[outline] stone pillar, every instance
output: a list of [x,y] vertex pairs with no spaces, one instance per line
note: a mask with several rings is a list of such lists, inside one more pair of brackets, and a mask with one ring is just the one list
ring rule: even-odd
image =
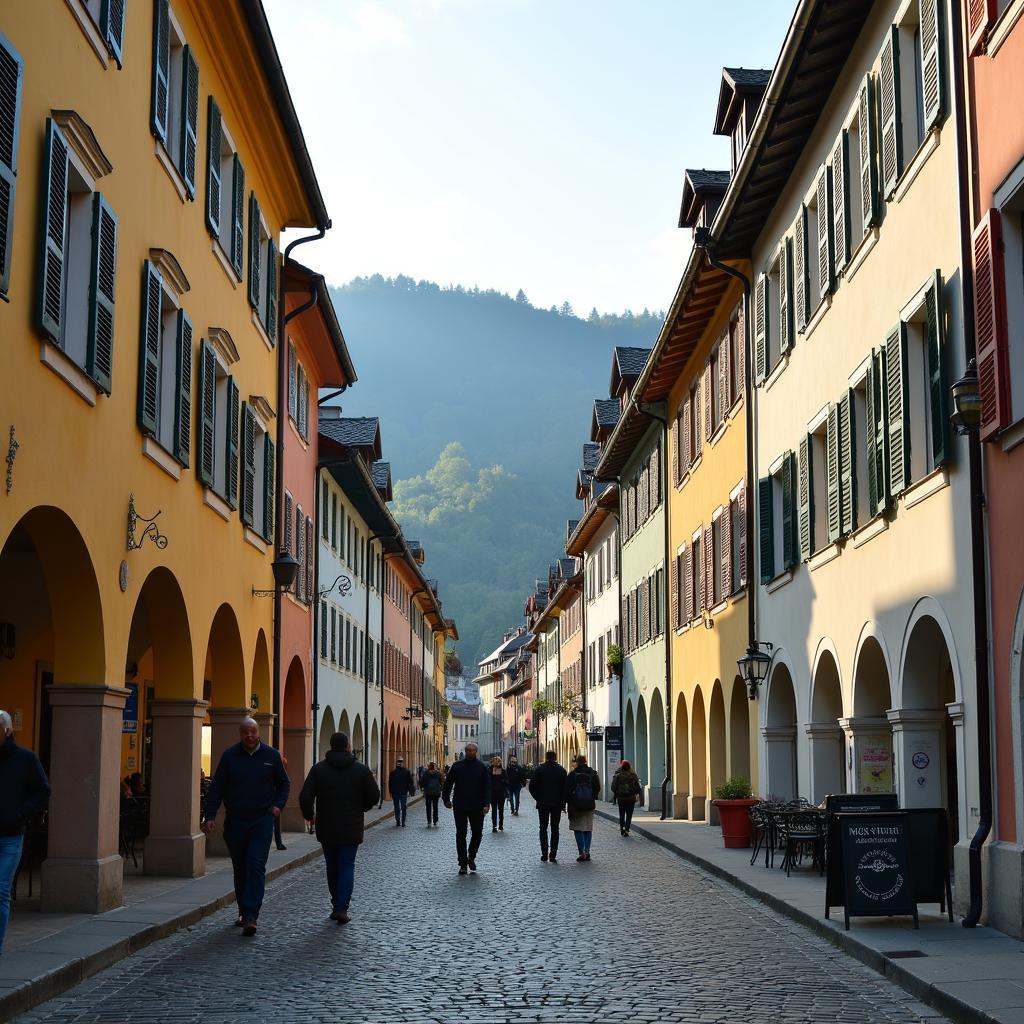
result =
[[272,746],[274,745],[274,726],[277,716],[270,712],[250,711],[249,714],[259,725],[261,741]]
[[101,913],[122,905],[123,867],[119,849],[120,765],[123,711],[128,693],[125,688],[82,684],[58,684],[47,687],[53,713],[51,758],[48,856],[42,867],[41,904],[43,912]]
[[145,874],[197,877],[205,873],[206,842],[199,829],[200,811],[200,776],[202,729],[208,702],[194,699],[156,699],[151,703],[153,758],[150,806],[150,824],[144,850],[144,870]]
[[958,791],[958,822],[951,822],[951,830],[957,828],[958,845],[970,840],[971,834],[968,823],[968,814],[970,801],[967,786],[967,752],[965,730],[965,707],[963,702],[947,703],[946,708],[954,729],[955,748],[957,757],[956,776]]
[[933,709],[903,709],[889,710],[887,716],[893,731],[893,761],[895,768],[896,787],[902,807],[946,807],[945,754],[942,734],[946,710]]
[[828,795],[846,792],[845,743],[844,735],[836,720],[831,722],[808,723],[805,727],[810,747],[810,770],[811,774],[808,798],[814,803],[819,803]]
[[847,738],[848,793],[882,793],[897,792],[892,771],[892,730],[887,718],[880,716],[863,716],[840,719],[839,724]]
[[767,795],[786,800],[794,799],[799,796],[796,763],[796,727],[792,726],[762,727],[762,735],[764,742],[767,773],[765,788]]
[[689,819],[689,793],[675,793],[673,796],[673,818],[683,820]]
[[[250,709],[242,707],[228,708],[209,708],[208,716],[211,727],[211,776],[215,774],[222,754],[229,747],[240,741],[239,729],[242,721],[251,715]],[[223,837],[222,828],[218,827],[216,831],[206,836],[206,855],[224,857],[229,855]],[[218,811],[218,818],[222,827],[224,816],[224,810],[222,806]]]
[[281,821],[283,830],[297,832],[305,831],[306,826],[299,805],[298,796],[309,767],[312,755],[312,740],[313,730],[309,727],[287,727],[283,729],[284,737],[284,753],[288,758],[291,783],[288,801],[282,815]]

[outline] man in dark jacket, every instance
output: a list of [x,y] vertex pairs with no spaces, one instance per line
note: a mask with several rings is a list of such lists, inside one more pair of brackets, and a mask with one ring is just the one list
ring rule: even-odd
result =
[[518,816],[520,803],[520,791],[526,783],[526,773],[514,755],[510,757],[506,771],[508,786],[509,807],[512,815]]
[[328,754],[310,770],[298,799],[304,818],[315,823],[316,838],[322,844],[332,907],[331,918],[341,924],[349,922],[348,911],[354,885],[354,868],[358,847],[364,839],[364,813],[375,806],[380,796],[379,788],[369,768],[355,759],[347,734],[338,732],[332,735]]
[[[471,742],[466,745],[464,758],[453,765],[447,774],[443,789],[443,802],[448,809],[454,807],[459,875],[467,875],[467,869],[476,872],[475,858],[481,843],[484,818],[490,808],[491,790],[490,774],[487,768],[478,758],[478,746]],[[467,825],[472,831],[471,839],[467,850]],[[453,788],[455,792],[454,802],[451,795]]]
[[6,711],[0,711],[0,954],[2,950],[9,917],[11,891],[15,874],[21,859],[26,825],[29,819],[45,808],[50,794],[50,786],[38,757],[32,751],[17,746],[14,739],[12,719]]
[[[541,851],[541,860],[557,863],[557,852],[559,839],[559,822],[565,802],[565,789],[567,774],[564,768],[557,763],[557,752],[550,750],[545,754],[545,762],[535,770],[530,781],[529,790],[536,802],[539,818],[539,831]],[[550,846],[548,834],[550,826]]]
[[237,924],[242,927],[244,936],[256,935],[258,915],[264,898],[266,865],[276,819],[285,805],[290,791],[290,782],[279,752],[260,741],[258,722],[248,717],[240,724],[240,742],[228,748],[222,754],[207,794],[205,832],[214,831],[216,814],[222,801],[225,807],[224,837],[232,860],[235,892],[239,913]]
[[409,796],[415,793],[415,786],[411,772],[404,765],[403,758],[398,758],[395,767],[389,775],[388,786],[393,802],[396,823],[396,827],[404,827],[406,823],[407,800]]
[[443,774],[437,769],[436,762],[430,761],[423,775],[421,782],[421,788],[424,796],[427,818],[427,827],[438,825],[438,804],[442,793],[444,778]]

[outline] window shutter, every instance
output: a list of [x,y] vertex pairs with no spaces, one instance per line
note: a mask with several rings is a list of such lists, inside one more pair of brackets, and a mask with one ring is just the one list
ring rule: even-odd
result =
[[220,228],[222,183],[221,176],[222,124],[220,108],[211,94],[208,98],[207,137],[207,162],[206,221],[209,232],[214,238],[218,237]]
[[711,525],[703,529],[702,541],[703,585],[702,609],[709,610],[714,604],[714,562],[713,529]]
[[797,563],[798,543],[794,504],[794,456],[792,452],[787,452],[783,459],[781,473],[782,505],[783,563],[783,568],[788,569],[793,567]]
[[168,0],[154,0],[153,59],[153,76],[151,102],[151,128],[155,136],[166,145],[167,139],[169,100],[170,45],[169,32],[169,7]]
[[[656,508],[660,505],[661,499],[661,441],[660,438],[650,459],[650,480],[651,502],[652,508]],[[308,390],[309,386],[307,380],[307,410],[308,408]]]
[[722,579],[722,598],[726,597],[732,593],[734,588],[732,557],[732,517],[733,507],[732,502],[728,501],[720,518],[720,536]]
[[[46,137],[42,187],[44,204],[43,237],[40,249],[41,261],[39,284],[39,327],[59,347],[62,342],[64,295],[68,168],[68,149],[60,129],[52,119],[48,118],[46,124]],[[7,230],[13,230],[13,225],[9,225]]]
[[[328,607],[326,601],[320,601],[320,654],[322,658],[328,658]],[[332,652],[330,661],[334,660]]]
[[678,553],[670,564],[670,612],[672,627],[675,628],[679,626],[679,563],[680,557]]
[[813,467],[812,463],[813,451],[811,435],[807,433],[799,442],[798,490],[800,554],[805,561],[814,553],[814,538],[815,526],[814,522]]
[[830,542],[836,541],[842,534],[842,496],[840,450],[839,409],[838,405],[830,405],[826,423],[826,466],[828,537]]
[[746,307],[747,299],[746,297],[739,302],[737,309],[737,319],[736,323],[737,337],[736,351],[737,361],[736,381],[738,394],[732,396],[734,403],[737,398],[745,395],[746,383],[746,369],[748,357],[747,350],[747,341],[745,325],[746,319]]
[[117,238],[117,218],[101,194],[95,193],[93,199],[92,237],[86,364],[86,372],[107,395],[111,394],[114,332]]
[[849,168],[848,135],[844,128],[840,132],[833,151],[830,170],[831,179],[834,265],[835,278],[846,267],[850,249],[850,217],[848,188]]
[[680,452],[682,429],[682,413],[681,408],[677,410],[673,423],[671,443],[672,447],[672,485],[677,486],[680,481]]
[[879,212],[877,153],[875,114],[874,80],[868,74],[861,88],[858,120],[861,199],[861,237],[877,223]]
[[229,376],[227,382],[226,449],[226,502],[234,510],[237,506],[239,459],[239,414],[240,394],[239,389],[233,378]]
[[807,245],[808,212],[805,204],[801,206],[795,225],[795,253],[794,284],[796,331],[801,334],[805,329],[809,316],[810,289],[809,284],[809,263]]
[[869,511],[872,516],[876,515],[885,505],[880,496],[884,493],[884,474],[879,472],[880,454],[877,449],[877,436],[879,420],[881,416],[879,376],[876,363],[877,353],[873,348],[868,365],[865,390],[865,409],[866,413],[865,434],[865,446],[869,499]]
[[691,401],[693,406],[693,430],[692,434],[693,446],[693,462],[701,456],[703,443],[702,417],[704,413],[702,379],[699,377],[695,385]]
[[278,291],[279,287],[278,268],[278,258],[277,247],[271,237],[267,242],[267,269],[266,321],[265,325],[272,344],[276,344],[278,322]]
[[952,456],[949,428],[949,417],[947,403],[948,390],[945,378],[945,344],[941,273],[937,270],[925,296],[928,370],[930,394],[932,460],[935,467],[946,463]]
[[852,390],[848,389],[843,395],[838,405],[838,459],[840,482],[840,535],[849,535],[857,529],[857,498],[856,443],[855,404]]
[[308,440],[309,432],[310,389],[310,381],[304,376],[302,402],[302,416],[301,433],[303,438]]
[[747,490],[745,482],[738,495],[738,527],[740,532],[738,549],[739,565],[734,571],[737,575],[738,583],[737,590],[747,585],[748,575],[747,526],[746,494]]
[[9,289],[14,227],[14,209],[20,118],[20,107],[24,65],[20,56],[0,34],[0,294],[6,294]]
[[274,484],[276,480],[276,464],[274,460],[273,443],[268,432],[263,437],[263,540],[269,544],[273,544],[273,530],[274,518],[278,509],[274,503]]
[[305,600],[307,604],[312,604],[315,587],[314,555],[315,549],[315,529],[312,517],[306,517],[306,581]]
[[709,361],[704,368],[702,376],[702,396],[704,431],[705,440],[710,441],[714,431],[714,426],[712,414],[713,408],[713,396],[712,389],[715,385],[712,379],[711,363]]
[[721,422],[725,420],[728,412],[732,405],[734,396],[732,395],[730,366],[731,348],[728,326],[718,344],[719,362],[719,378],[720,412]]
[[306,584],[306,536],[303,510],[301,506],[296,506],[295,519],[296,552],[295,556],[298,562],[298,567],[293,588],[294,595],[299,599],[304,599]]
[[767,300],[768,290],[768,277],[764,272],[758,276],[755,288],[754,317],[754,385],[760,384],[766,378],[766,353],[769,336]]
[[[183,467],[189,466],[190,446],[193,326],[185,311],[178,309],[176,317],[176,341],[174,425],[173,455]],[[211,423],[211,456],[212,452],[212,383],[210,383]],[[200,395],[200,401],[204,403],[202,413],[205,417],[207,397],[205,393]],[[208,360],[215,365],[212,350],[208,350]]]
[[782,245],[780,255],[780,286],[780,352],[787,352],[792,346],[793,339],[792,296],[792,283],[793,279],[792,268],[792,242],[788,237]]
[[945,88],[944,18],[940,0],[919,0],[919,16],[921,47],[924,119],[926,132],[938,122],[944,110]]
[[967,9],[967,27],[969,35],[969,56],[975,56],[983,51],[988,30],[999,15],[998,0],[968,0]]
[[817,197],[817,218],[818,244],[817,263],[819,292],[822,297],[831,292],[833,283],[832,262],[833,239],[832,234],[833,221],[831,209],[831,191],[828,169],[823,167],[818,178],[816,189]]
[[892,497],[898,496],[910,483],[910,467],[911,445],[909,417],[909,383],[907,371],[907,344],[906,325],[901,322],[890,331],[885,340],[885,377],[888,411],[889,492]]
[[254,193],[250,193],[249,208],[249,271],[248,296],[250,305],[259,313],[261,309],[261,293],[260,288],[261,280],[260,211],[260,207]]
[[232,164],[232,204],[231,215],[232,223],[230,255],[233,268],[239,281],[243,278],[243,260],[245,233],[245,174],[244,167],[239,157],[235,153]]
[[144,262],[137,413],[138,424],[144,433],[156,435],[159,385],[159,355],[162,326],[161,313],[162,277],[148,260]]
[[682,422],[682,442],[680,472],[680,479],[689,469],[691,458],[691,430],[692,414],[691,397],[684,400]]
[[195,196],[195,185],[198,141],[199,70],[191,48],[186,44],[183,52],[182,79],[180,161],[180,167],[189,199],[193,200]]
[[122,65],[122,58],[125,11],[125,0],[102,0],[100,11],[100,19],[99,26],[109,51],[116,61],[120,69]]
[[288,411],[293,420],[297,420],[298,416],[297,411],[297,369],[296,352],[293,342],[288,342]]
[[199,392],[198,396],[200,412],[197,423],[197,479],[209,488],[214,486],[215,462],[216,379],[216,359],[212,346],[204,339],[200,343],[199,360]]
[[241,419],[242,425],[242,474],[240,507],[242,521],[253,529],[255,525],[255,416],[248,403],[243,402]]
[[902,171],[903,165],[903,150],[898,28],[894,24],[882,50],[880,72],[881,149],[882,191],[886,199],[890,196]]
[[1006,282],[1001,216],[998,210],[990,209],[977,225],[973,235],[975,323],[979,385],[981,400],[981,418],[980,439],[990,440],[1010,423],[1011,402],[1007,315]]

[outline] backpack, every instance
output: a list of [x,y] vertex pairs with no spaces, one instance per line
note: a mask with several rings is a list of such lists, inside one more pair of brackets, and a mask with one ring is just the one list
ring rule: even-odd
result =
[[588,771],[576,771],[570,794],[570,802],[576,811],[591,811],[595,809],[596,803],[593,791],[592,774]]

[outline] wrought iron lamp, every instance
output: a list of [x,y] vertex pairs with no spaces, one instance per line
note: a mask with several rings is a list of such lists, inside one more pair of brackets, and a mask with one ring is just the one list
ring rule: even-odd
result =
[[951,423],[958,434],[965,435],[977,432],[980,428],[982,411],[980,389],[976,361],[972,358],[968,363],[963,376],[951,385],[950,389],[953,407],[950,417]]
[[769,642],[755,640],[750,643],[745,654],[737,662],[741,677],[747,685],[749,700],[757,699],[758,688],[766,677],[771,660],[770,652],[774,646]]
[[259,589],[254,587],[252,590],[253,596],[273,596],[277,591],[286,589],[294,583],[299,567],[299,562],[290,552],[280,551],[272,564],[275,587],[271,589]]

